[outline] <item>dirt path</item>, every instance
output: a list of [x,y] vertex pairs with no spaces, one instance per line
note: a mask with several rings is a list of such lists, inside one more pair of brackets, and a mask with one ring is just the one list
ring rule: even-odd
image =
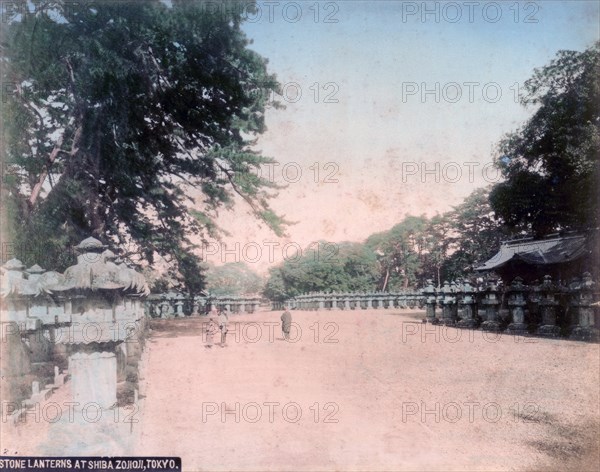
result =
[[562,340],[524,339],[422,325],[415,314],[373,310],[369,312],[292,312],[302,333],[291,331],[296,342],[283,342],[278,325],[280,311],[233,317],[227,347],[204,348],[201,330],[204,319],[154,321],[145,361],[141,424],[136,426],[138,444],[133,454],[181,456],[186,470],[599,470],[599,346]]

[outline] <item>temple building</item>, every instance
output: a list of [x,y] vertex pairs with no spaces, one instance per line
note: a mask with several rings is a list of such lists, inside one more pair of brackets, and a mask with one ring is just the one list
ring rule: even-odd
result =
[[526,238],[502,242],[499,251],[491,258],[475,270],[479,272],[493,272],[502,278],[505,284],[509,284],[517,276],[521,277],[526,284],[542,280],[544,276],[550,275],[554,281],[565,283],[585,272],[589,272],[598,278],[598,231],[591,231],[584,233],[552,234],[542,239]]

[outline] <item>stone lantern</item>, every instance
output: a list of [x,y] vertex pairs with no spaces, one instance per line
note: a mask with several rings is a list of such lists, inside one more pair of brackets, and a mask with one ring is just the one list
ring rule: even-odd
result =
[[556,311],[559,303],[556,299],[556,296],[558,289],[553,283],[550,275],[544,276],[542,284],[539,290],[540,297],[539,302],[539,307],[542,318],[542,324],[536,331],[540,336],[556,337],[560,334],[560,330],[556,323],[557,315]]
[[253,298],[252,309],[252,313],[256,313],[259,311],[260,307],[260,300],[259,298],[255,298],[254,300]]
[[592,305],[593,301],[595,284],[589,272],[584,273],[582,282],[576,285],[571,291],[571,300],[570,305],[576,309],[577,319],[571,334],[571,339],[586,340],[594,341],[599,339],[599,333],[598,329],[595,325],[594,308]]
[[527,333],[527,325],[525,321],[525,308],[527,304],[526,295],[528,288],[523,283],[523,279],[517,276],[512,282],[507,291],[508,295],[508,305],[510,310],[511,322],[507,328],[507,333],[519,334],[523,334]]
[[454,325],[456,322],[455,309],[456,303],[455,290],[456,292],[454,283],[451,285],[446,281],[440,291],[442,297],[441,301],[442,311],[442,318],[441,322],[445,325]]
[[439,321],[436,317],[436,290],[433,284],[433,279],[426,279],[426,285],[422,292],[425,298],[426,310],[426,321],[432,324],[438,324]]
[[347,311],[350,310],[350,300],[349,295],[348,293],[344,293],[343,296],[343,309]]
[[182,296],[178,295],[174,304],[176,309],[175,316],[178,317],[184,317],[184,309],[183,311],[184,305],[184,301]]
[[[63,297],[70,300],[71,326],[61,327],[55,341],[67,347],[69,370],[72,379],[71,386],[73,398],[79,404],[75,407],[83,408],[90,403],[94,403],[103,408],[109,408],[116,403],[117,378],[118,362],[122,362],[121,371],[125,371],[130,350],[126,347],[129,342],[139,343],[145,316],[142,304],[139,299],[149,294],[149,290],[142,275],[125,266],[113,263],[114,253],[104,251],[105,246],[95,238],[87,238],[74,248],[79,252],[76,264],[66,269],[63,283],[52,288],[52,293],[58,293]],[[140,336],[133,341],[132,336]]]
[[321,311],[325,309],[325,299],[323,295],[322,294],[318,294],[320,295],[316,298],[317,304],[317,310]]
[[331,309],[334,310],[335,310],[339,309],[338,304],[338,296],[337,292],[335,292],[332,294],[331,305]]
[[458,321],[457,326],[463,328],[474,328],[477,326],[477,322],[475,318],[475,305],[476,307],[475,291],[474,287],[466,280],[462,287],[462,296],[459,302],[459,316],[460,320]]
[[380,292],[376,294],[375,303],[376,303],[375,306],[376,309],[382,309],[383,307],[383,302],[382,293]]
[[485,290],[485,294],[481,303],[484,307],[485,313],[485,320],[482,324],[481,329],[489,331],[497,331],[500,329],[499,314],[500,301],[499,296],[499,289],[495,279],[490,279],[489,283]]

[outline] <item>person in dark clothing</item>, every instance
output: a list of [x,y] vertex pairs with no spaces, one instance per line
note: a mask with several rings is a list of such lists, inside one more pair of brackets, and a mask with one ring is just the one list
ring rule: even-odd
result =
[[289,340],[291,326],[292,320],[291,314],[287,309],[281,316],[282,325],[282,329],[283,335],[285,340]]

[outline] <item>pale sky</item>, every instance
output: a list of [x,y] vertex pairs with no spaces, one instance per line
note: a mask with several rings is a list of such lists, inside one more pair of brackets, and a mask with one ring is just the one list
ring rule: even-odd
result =
[[[287,244],[287,258],[314,241],[362,241],[372,233],[387,230],[408,214],[430,216],[450,210],[474,189],[496,180],[496,173],[490,166],[493,147],[505,133],[514,130],[532,114],[516,103],[515,94],[536,67],[545,66],[560,49],[583,50],[599,39],[599,1],[479,2],[407,2],[394,1],[282,2],[259,2],[260,12],[250,17],[243,27],[253,42],[252,48],[269,59],[269,68],[287,88],[289,102],[284,110],[270,109],[267,114],[268,132],[261,136],[256,147],[282,164],[274,169],[277,182],[289,184],[271,204],[277,212],[298,223],[288,228],[289,237],[280,239],[248,215],[248,209],[241,203],[234,212],[221,211],[219,223],[233,234],[225,240],[229,254],[211,246],[204,256],[214,263],[244,260],[260,273],[284,257],[283,248]],[[297,89],[302,93],[296,102]]]

